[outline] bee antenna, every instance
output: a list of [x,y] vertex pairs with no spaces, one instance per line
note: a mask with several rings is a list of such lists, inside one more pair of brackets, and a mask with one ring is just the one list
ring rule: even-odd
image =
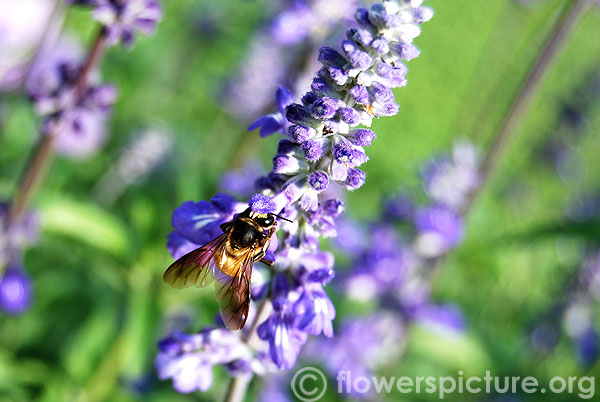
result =
[[276,214],[272,214],[275,216],[280,219],[284,220],[288,222],[293,223],[293,221],[283,217]]

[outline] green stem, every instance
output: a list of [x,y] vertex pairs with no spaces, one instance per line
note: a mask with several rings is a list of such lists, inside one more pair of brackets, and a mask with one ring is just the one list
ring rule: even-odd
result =
[[479,169],[480,181],[479,185],[468,197],[460,213],[465,216],[470,210],[474,201],[489,178],[495,170],[500,158],[508,144],[513,137],[519,124],[526,113],[528,108],[552,62],[565,43],[566,38],[583,13],[588,0],[571,0],[565,5],[550,34],[546,40],[520,88],[511,101],[500,126],[496,133]]
[[[479,169],[480,183],[468,196],[460,211],[462,216],[466,217],[472,209],[475,200],[497,167],[500,158],[503,154],[509,142],[514,136],[515,132],[543,79],[555,57],[562,48],[566,38],[582,14],[588,0],[571,0],[563,8],[549,35],[524,79],[522,84],[510,103],[498,129],[494,135],[490,146]],[[430,280],[435,271],[446,259],[447,253],[426,261],[424,268],[424,276]]]

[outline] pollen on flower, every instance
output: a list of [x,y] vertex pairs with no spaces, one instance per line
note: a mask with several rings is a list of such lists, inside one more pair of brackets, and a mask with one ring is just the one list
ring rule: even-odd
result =
[[248,204],[252,211],[264,215],[277,212],[276,209],[276,203],[269,197],[265,195],[261,194],[254,194],[251,198]]

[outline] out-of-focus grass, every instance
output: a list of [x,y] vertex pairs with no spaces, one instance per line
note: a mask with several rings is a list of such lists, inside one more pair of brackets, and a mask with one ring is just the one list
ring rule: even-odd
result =
[[[152,377],[155,343],[163,331],[165,316],[184,309],[192,314],[192,330],[211,322],[217,308],[210,291],[174,291],[163,285],[160,276],[170,261],[165,245],[172,210],[184,200],[208,198],[240,140],[247,135],[244,122],[237,122],[221,107],[216,93],[238,67],[251,36],[265,16],[268,3],[227,0],[216,3],[188,1],[167,2],[165,17],[156,36],[141,39],[132,52],[111,48],[102,69],[104,78],[118,85],[120,96],[111,125],[111,136],[105,149],[92,159],[76,162],[58,158],[35,202],[41,213],[44,231],[39,245],[27,253],[25,263],[34,281],[34,307],[22,317],[3,317],[0,326],[0,394],[12,401],[167,401],[218,400],[223,394],[227,376],[221,369],[215,370],[215,384],[207,394],[177,395],[167,383],[152,382],[148,393],[141,396],[129,391],[129,381]],[[579,373],[571,346],[565,340],[547,360],[537,360],[523,343],[531,322],[559,299],[565,282],[576,268],[584,245],[580,236],[567,233],[535,235],[537,229],[562,219],[565,209],[578,192],[600,187],[599,105],[575,150],[586,171],[569,181],[561,180],[554,171],[539,164],[535,148],[559,118],[561,101],[570,97],[600,58],[600,16],[592,10],[582,20],[544,82],[507,152],[469,216],[466,243],[448,258],[436,277],[436,298],[455,302],[465,311],[468,331],[463,338],[443,339],[414,327],[403,361],[390,363],[383,372],[392,375],[455,375],[459,369],[476,376],[486,369],[502,374],[547,376]],[[436,14],[416,42],[423,55],[409,63],[408,87],[397,91],[400,114],[374,123],[378,138],[369,150],[366,186],[348,196],[349,214],[361,220],[376,217],[382,195],[400,190],[419,191],[418,168],[430,156],[449,149],[455,138],[468,138],[485,150],[510,100],[530,66],[564,1],[549,0],[526,7],[509,0],[430,0]],[[103,210],[90,194],[93,187],[137,129],[157,123],[169,127],[175,136],[175,148],[166,162],[148,179],[126,192],[114,206]],[[3,101],[4,124],[0,149],[0,196],[8,198],[36,135],[36,124],[27,102],[14,96]],[[87,12],[70,11],[67,28],[89,40],[93,32]],[[268,166],[277,138],[262,139],[255,154]],[[196,29],[198,21],[208,13],[218,21],[210,36]],[[415,400],[415,396],[390,395],[389,400]],[[476,396],[461,395],[457,400],[474,400]]]

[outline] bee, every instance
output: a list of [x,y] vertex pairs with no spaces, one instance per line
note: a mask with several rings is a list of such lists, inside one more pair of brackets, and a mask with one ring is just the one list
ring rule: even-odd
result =
[[220,226],[223,233],[199,248],[188,253],[177,260],[166,270],[163,276],[163,280],[174,288],[182,289],[194,285],[198,287],[204,287],[215,282],[215,295],[218,302],[221,316],[228,329],[237,330],[243,328],[248,316],[251,292],[250,287],[253,263],[259,261],[271,266],[275,263],[265,258],[266,253],[277,227],[276,214],[259,214],[249,208],[237,215],[232,221],[224,223]]

